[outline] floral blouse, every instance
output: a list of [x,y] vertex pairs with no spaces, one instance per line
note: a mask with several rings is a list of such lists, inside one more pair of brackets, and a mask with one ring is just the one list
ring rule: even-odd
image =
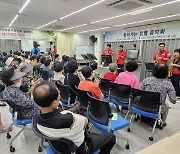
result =
[[141,89],[143,90],[156,92],[160,92],[160,100],[162,104],[162,113],[164,112],[166,108],[165,107],[165,103],[167,95],[169,96],[170,102],[172,102],[174,105],[176,102],[176,97],[175,90],[171,82],[170,82],[165,79],[159,79],[155,77],[149,77],[145,79],[144,79],[141,85]]
[[24,119],[32,119],[36,114],[37,113],[39,112],[39,108],[37,104],[35,103],[33,99],[31,99],[30,95],[27,94],[23,92],[18,88],[13,88],[9,86],[8,87],[7,86],[3,92],[3,99],[5,99],[13,102],[20,107],[19,109],[18,116],[19,118]]

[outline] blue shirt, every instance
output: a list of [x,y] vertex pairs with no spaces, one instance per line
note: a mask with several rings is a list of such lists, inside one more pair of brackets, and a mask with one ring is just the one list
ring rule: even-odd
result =
[[31,55],[35,55],[35,54],[35,50],[37,50],[37,54],[36,55],[40,55],[40,49],[38,48],[33,48],[31,51]]

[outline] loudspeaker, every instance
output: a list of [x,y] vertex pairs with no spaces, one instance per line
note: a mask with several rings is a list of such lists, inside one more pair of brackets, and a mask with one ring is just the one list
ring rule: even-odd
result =
[[97,38],[93,35],[91,37],[90,35],[90,39],[93,43],[97,42]]

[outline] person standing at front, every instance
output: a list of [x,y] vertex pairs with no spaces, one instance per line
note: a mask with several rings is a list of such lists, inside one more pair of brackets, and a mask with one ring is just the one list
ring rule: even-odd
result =
[[124,72],[124,66],[126,54],[125,50],[123,49],[123,45],[119,45],[119,50],[117,54],[117,60],[118,70],[118,74],[122,72]]

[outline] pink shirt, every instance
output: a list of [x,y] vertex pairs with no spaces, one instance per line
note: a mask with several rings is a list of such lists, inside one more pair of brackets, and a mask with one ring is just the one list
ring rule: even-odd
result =
[[127,85],[129,85],[133,88],[137,88],[136,89],[140,88],[140,86],[139,79],[135,76],[133,72],[130,72],[127,71],[120,73],[117,78],[116,77],[115,83]]

